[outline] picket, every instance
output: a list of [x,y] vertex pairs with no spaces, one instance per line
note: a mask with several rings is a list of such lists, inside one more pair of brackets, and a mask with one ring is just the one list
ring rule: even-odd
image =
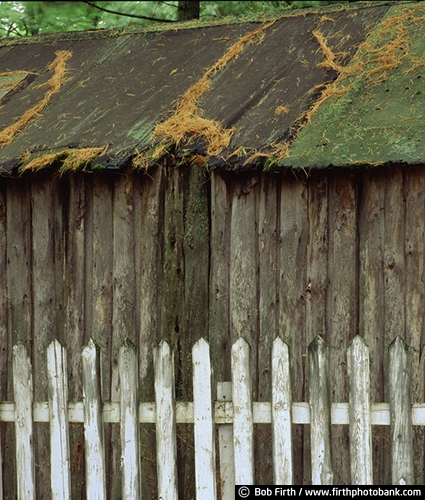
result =
[[139,411],[138,398],[139,390],[138,377],[137,354],[135,345],[128,340],[126,340],[119,351],[118,362],[120,385],[120,430],[122,458],[122,496],[123,500],[137,500],[141,498],[140,491],[140,464],[139,441]]
[[209,347],[205,340],[201,338],[194,346],[192,355],[193,365],[193,384],[194,406],[194,426],[195,448],[197,452],[195,456],[196,490],[198,497],[207,500],[214,500],[216,495],[215,459],[214,422],[214,418],[213,414],[214,404],[212,393],[210,356]]
[[154,351],[155,387],[156,415],[156,431],[157,457],[161,457],[157,464],[158,488],[158,497],[169,500],[177,500],[177,459],[176,436],[176,416],[174,400],[174,355],[171,351],[167,342],[163,340],[160,344]]
[[91,338],[83,349],[82,358],[83,392],[84,414],[85,452],[86,467],[87,497],[93,500],[106,500],[105,456],[102,417],[101,383],[100,382],[100,362],[99,349]]
[[236,484],[244,484],[249,485],[253,484],[254,478],[253,421],[251,380],[250,361],[250,352],[248,343],[242,338],[239,338],[232,347],[231,359],[232,381],[233,419],[235,474],[235,478]]
[[12,364],[13,368],[15,411],[14,419],[15,423],[16,457],[17,479],[17,500],[35,500],[35,465],[33,451],[33,418],[32,414],[33,408],[33,381],[31,365],[26,346],[22,342],[13,347],[13,360]]
[[47,353],[48,385],[49,393],[50,444],[51,462],[51,484],[52,500],[64,500],[70,498],[70,470],[69,447],[68,416],[68,391],[67,370],[66,351],[56,339],[48,346]]
[[333,484],[333,476],[331,456],[331,449],[330,430],[331,420],[330,416],[329,373],[328,352],[327,345],[321,337],[317,336],[309,346],[308,351],[310,391],[311,431],[312,478],[312,484],[317,485],[326,485]]
[[411,424],[412,420],[411,389],[411,383],[410,368],[408,347],[398,336],[392,343],[389,348],[389,392],[391,420],[392,464],[392,484],[409,485],[413,485],[413,460],[412,431]]
[[292,439],[292,430],[291,407],[292,402],[288,347],[280,338],[276,338],[273,343],[272,352],[272,418],[273,448],[274,478],[275,484],[289,485],[293,483]]
[[350,446],[351,468],[351,480],[353,485],[369,485],[373,484],[372,468],[372,440],[370,412],[370,395],[369,350],[362,338],[357,335],[348,346],[348,354],[349,393],[350,409]]
[[[322,337],[316,337],[308,348],[309,403],[291,401],[290,361],[288,347],[280,338],[274,339],[271,356],[272,399],[270,403],[252,401],[249,345],[240,337],[232,347],[232,382],[218,382],[218,398],[214,401],[211,387],[212,373],[209,344],[202,338],[192,348],[194,402],[176,402],[174,398],[174,355],[168,343],[163,341],[154,349],[155,403],[139,402],[137,350],[127,339],[118,351],[118,368],[120,387],[119,402],[102,402],[98,347],[91,339],[82,350],[83,402],[68,402],[66,350],[55,340],[47,347],[49,402],[33,402],[32,387],[32,370],[27,347],[21,343],[13,347],[14,403],[0,402],[0,421],[15,422],[17,485],[16,499],[35,499],[35,478],[32,442],[33,422],[49,422],[51,437],[51,483],[52,499],[70,499],[69,423],[80,422],[84,424],[86,465],[86,497],[92,499],[106,499],[106,492],[103,424],[109,422],[120,423],[122,495],[123,499],[141,499],[140,454],[140,424],[156,423],[158,498],[177,500],[176,422],[194,424],[196,493],[198,499],[217,499],[219,478],[221,500],[233,498],[235,484],[249,484],[254,482],[254,460],[253,439],[255,423],[271,423],[274,483],[279,484],[293,483],[292,424],[310,424],[311,436],[312,484],[332,484],[332,458],[330,452],[330,425],[349,425],[352,484],[372,484],[371,435],[372,425],[390,425],[392,456],[392,484],[413,484],[412,425],[425,425],[425,404],[411,404],[410,353],[408,346],[398,337],[389,347],[389,403],[370,403],[369,348],[358,335],[347,347],[349,402],[329,403],[328,348]],[[218,428],[219,475],[216,479],[215,441],[216,425]]]

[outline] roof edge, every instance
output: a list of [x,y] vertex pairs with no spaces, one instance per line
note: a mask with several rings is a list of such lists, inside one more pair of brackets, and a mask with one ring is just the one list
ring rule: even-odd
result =
[[303,16],[310,14],[337,12],[343,10],[348,11],[352,11],[383,5],[393,5],[397,3],[416,3],[415,0],[401,0],[397,1],[391,0],[382,0],[378,1],[366,0],[364,1],[346,4],[338,3],[334,3],[318,7],[310,7],[297,9],[293,9],[289,11],[275,11],[258,15],[230,16],[214,20],[209,19],[205,20],[196,20],[180,22],[139,25],[130,25],[120,28],[109,28],[105,29],[58,32],[25,37],[0,38],[0,47],[19,45],[55,42],[62,41],[77,41],[91,39],[115,38],[120,36],[150,33],[159,33],[171,31],[194,29],[200,29],[208,27],[237,24],[243,24],[250,23],[257,24],[285,18]]

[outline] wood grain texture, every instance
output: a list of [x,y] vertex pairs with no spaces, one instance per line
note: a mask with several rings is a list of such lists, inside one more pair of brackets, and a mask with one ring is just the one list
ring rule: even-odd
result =
[[406,344],[400,337],[396,337],[389,347],[389,398],[391,418],[391,479],[392,484],[403,485],[414,485],[413,461],[412,430],[411,375],[411,369],[409,348]]
[[[113,202],[112,225],[113,229],[112,250],[112,335],[109,346],[110,351],[109,355],[111,360],[110,385],[111,402],[120,400],[118,364],[118,349],[127,338],[131,342],[136,342],[136,333],[135,329],[136,311],[135,303],[136,295],[136,278],[133,217],[133,176],[131,171],[125,170],[115,181],[113,191]],[[108,475],[109,487],[111,491],[111,500],[121,500],[124,486],[121,482],[121,476],[119,472],[122,452],[120,448],[120,429],[116,426],[112,426],[109,430],[111,434],[111,441],[117,444],[108,449],[107,461],[109,466]]]
[[328,206],[329,202],[328,187],[328,176],[322,172],[315,172],[308,183],[308,230],[307,263],[306,306],[306,340],[308,345],[318,334],[326,338],[327,334],[325,321],[326,295],[328,283],[328,227]]
[[[371,400],[377,402],[385,402],[384,369],[385,320],[384,269],[385,235],[385,170],[366,170],[362,176],[358,226],[359,240],[359,334],[366,342],[370,349],[371,361]],[[387,444],[389,436],[386,429],[379,429],[374,433],[373,444],[374,476],[373,480],[375,484],[385,484],[390,480],[388,474],[389,468]]]
[[71,490],[69,442],[68,413],[68,387],[67,366],[66,349],[62,347],[58,341],[54,339],[47,349],[47,363],[49,406],[50,431],[51,477],[51,494],[53,500],[63,500],[70,499]]
[[122,499],[137,500],[141,498],[140,458],[139,423],[138,357],[136,347],[132,342],[126,339],[119,349],[118,358],[118,366],[120,381],[120,425],[121,455],[120,459],[122,466]]
[[[338,172],[329,179],[329,217],[328,221],[329,237],[328,260],[328,280],[326,300],[326,337],[328,341],[330,350],[329,363],[331,386],[331,402],[348,401],[347,367],[345,349],[351,339],[356,335],[358,328],[358,280],[357,201],[357,184],[358,178],[353,172],[349,175],[345,172]],[[334,478],[335,484],[350,484],[350,464],[347,427],[332,427],[332,452],[334,468]]]
[[[256,338],[258,313],[257,300],[257,272],[258,266],[256,258],[257,237],[256,232],[256,204],[258,179],[257,174],[251,174],[250,176],[237,180],[233,188],[233,195],[231,225],[230,258],[230,326],[232,343],[240,337]],[[258,349],[256,341],[251,354],[254,361]],[[257,375],[254,365],[254,381]]]
[[308,351],[309,377],[310,430],[311,434],[311,451],[312,471],[311,482],[315,485],[326,485],[333,484],[333,469],[331,453],[331,440],[330,429],[331,425],[330,412],[330,404],[328,347],[323,339],[319,335],[309,344]]
[[[279,231],[278,222],[279,218],[278,203],[278,191],[280,187],[275,175],[263,173],[260,178],[259,188],[257,236],[258,254],[257,260],[258,264],[257,293],[259,322],[257,339],[258,351],[257,357],[258,371],[258,377],[254,383],[255,387],[256,401],[270,401],[272,396],[271,379],[272,369],[270,359],[270,354],[274,340],[279,333],[278,322],[279,305],[278,300],[278,247],[277,243]],[[272,484],[273,478],[273,450],[270,429],[266,426],[257,425],[255,433],[255,453],[265,458],[255,463],[255,475],[257,484]]]
[[231,338],[230,333],[229,292],[230,246],[232,199],[224,176],[218,173],[213,173],[211,177],[211,191],[210,198],[211,202],[210,215],[211,224],[210,235],[210,243],[209,302],[209,340],[211,348],[211,357],[214,368],[213,381],[214,389],[219,382],[231,380],[230,366]]
[[216,464],[215,453],[214,403],[212,392],[211,379],[211,369],[209,345],[202,337],[194,346],[192,355],[193,361],[194,417],[194,441],[197,452],[195,455],[195,473],[197,498],[201,498],[215,500],[216,496],[216,477],[215,468]]
[[[306,396],[306,380],[307,376],[306,359],[307,350],[306,329],[306,294],[308,289],[307,274],[308,213],[307,183],[304,179],[297,179],[290,174],[282,177],[280,195],[280,232],[278,241],[279,263],[279,329],[281,337],[287,341],[291,358],[291,378],[294,382],[292,393],[293,400],[302,401]],[[293,435],[294,455],[298,457],[294,464],[294,484],[302,484],[311,480],[310,457],[307,451],[309,447],[308,437],[306,437],[306,449],[304,445],[304,429],[300,427],[295,427]]]
[[[12,346],[21,341],[31,346],[33,332],[32,313],[33,309],[31,273],[32,265],[31,238],[31,198],[30,183],[29,179],[20,180],[15,179],[7,183],[6,198],[6,233],[7,237],[6,248],[7,259],[6,276],[7,280],[3,285],[3,289],[7,294],[7,338],[3,340],[7,347],[8,365],[7,392],[7,398],[13,400],[12,362]],[[16,466],[15,457],[10,454],[5,459],[4,476],[12,492],[16,492]],[[5,437],[7,443],[13,440],[13,426],[7,426]]]
[[[422,313],[425,296],[424,256],[425,252],[425,223],[424,219],[425,207],[425,177],[420,166],[404,171],[405,195],[405,243],[406,287],[405,291],[406,315],[406,334],[405,341],[411,347],[412,386],[412,402],[416,403],[423,402],[425,397],[425,380],[423,376],[425,368],[425,358],[422,346],[425,342],[425,328],[424,317]],[[413,430],[414,469],[415,483],[421,484],[425,481],[423,462],[423,452],[425,445],[425,428],[415,426]]]
[[[278,333],[288,343],[293,401],[306,401],[308,385],[306,346],[314,333],[320,331],[329,345],[330,395],[332,402],[347,402],[348,382],[345,358],[347,343],[359,332],[370,347],[371,402],[378,404],[388,401],[389,385],[384,381],[388,366],[387,346],[398,334],[411,346],[412,402],[423,403],[425,389],[423,348],[425,331],[422,311],[425,294],[424,263],[425,174],[420,166],[403,169],[398,166],[352,171],[333,169],[296,177],[293,173],[210,172],[210,177],[191,171],[192,167],[167,165],[146,173],[125,171],[66,174],[59,178],[41,172],[16,179],[2,179],[0,190],[0,327],[3,359],[1,385],[4,401],[14,399],[10,362],[12,345],[21,339],[27,343],[38,374],[46,374],[44,346],[55,337],[68,349],[69,400],[82,400],[81,346],[91,335],[100,346],[104,401],[119,401],[119,382],[116,353],[120,341],[128,334],[139,351],[140,389],[145,402],[154,401],[152,349],[162,337],[170,341],[175,352],[176,392],[183,399],[191,399],[191,348],[201,335],[209,339],[214,383],[231,379],[231,341],[241,334],[250,342],[254,402],[270,401],[270,344]],[[390,428],[387,424],[373,428],[373,482],[383,484],[391,482]],[[81,498],[84,491],[83,426],[70,426],[71,483],[72,498]],[[294,481],[298,485],[311,478],[310,437],[302,425],[293,425]],[[347,427],[332,427],[334,482],[349,481]],[[110,473],[119,466],[119,431],[113,418],[105,427],[108,487],[113,483],[114,498],[121,496],[121,484]],[[155,442],[152,424],[144,424],[140,430],[147,435],[141,450],[144,464],[143,494],[153,496],[157,474],[153,465]],[[184,441],[193,442],[190,425],[180,424],[180,495],[189,494],[195,483],[194,460],[187,455],[183,461]],[[14,449],[6,444],[13,440],[13,424],[3,424],[4,477],[10,491],[16,491]],[[414,426],[414,482],[424,482],[424,427]],[[270,456],[271,430],[267,424],[255,424],[255,450]],[[47,401],[46,378],[34,378],[34,391]],[[269,458],[256,465],[256,476],[272,474]],[[37,459],[36,474],[44,485],[46,467]],[[40,456],[41,443],[34,443],[36,458]]]
[[[218,431],[218,440],[220,480],[218,484],[218,494],[225,498],[230,497],[234,494],[235,478],[234,455],[233,424],[229,423],[225,423],[219,426]],[[230,412],[230,408],[232,397],[232,382],[219,382],[217,385],[217,401],[215,411],[216,418],[219,410],[227,417]]]
[[86,249],[88,261],[86,265],[86,276],[88,280],[86,284],[86,310],[87,320],[85,326],[85,341],[89,341],[89,335],[100,348],[102,355],[102,396],[104,400],[111,400],[111,368],[113,359],[111,357],[112,329],[113,296],[113,184],[110,178],[101,176],[96,172],[93,176],[90,195],[87,200],[89,213],[87,230]]
[[176,435],[176,424],[174,398],[174,355],[166,341],[162,340],[154,353],[155,379],[156,424],[157,454],[160,458],[157,464],[158,488],[158,497],[174,500],[178,499],[177,480],[177,458]]
[[[62,227],[62,236],[63,258],[59,263],[62,268],[62,280],[56,280],[63,286],[63,330],[62,335],[59,339],[62,345],[67,348],[68,372],[68,394],[70,401],[77,401],[82,400],[82,368],[81,347],[84,343],[84,326],[86,315],[85,303],[86,299],[86,265],[90,257],[86,252],[85,243],[88,238],[86,187],[87,178],[81,173],[68,173],[62,177],[60,187],[60,202],[57,206],[57,210],[63,218]],[[83,462],[81,453],[84,437],[82,426],[71,426],[69,430],[69,440],[71,463],[71,498],[79,498],[85,485]]]
[[360,336],[356,336],[348,347],[347,360],[349,380],[350,424],[350,447],[351,469],[351,484],[356,485],[368,485],[373,484],[372,455],[372,437],[370,403],[370,372],[369,349],[362,338]]
[[33,443],[33,378],[32,369],[27,348],[22,342],[13,346],[13,373],[14,385],[15,417],[16,461],[17,497],[20,500],[35,500],[36,496],[35,473],[35,465]]
[[288,485],[293,484],[293,458],[292,435],[292,402],[290,368],[288,347],[279,337],[274,340],[272,350],[272,398],[271,402],[272,408],[273,461],[274,465],[273,470],[273,484],[280,485]]
[[233,419],[234,453],[235,463],[235,484],[248,485],[254,484],[254,453],[253,430],[252,403],[251,375],[250,362],[250,348],[246,341],[241,337],[232,345],[232,385]]
[[[0,286],[0,337],[4,346],[0,353],[0,399],[4,401],[9,399],[7,395],[8,385],[8,381],[11,377],[10,370],[10,364],[8,361],[11,348],[8,341],[8,303],[7,286]],[[7,221],[6,186],[0,183],[0,283],[7,284]],[[7,424],[0,424],[0,448],[3,448],[2,442],[5,442],[6,434]],[[0,500],[3,500],[3,467],[0,473]],[[4,467],[6,471],[10,468],[10,458],[4,461]],[[1,457],[3,465],[3,458],[4,452]]]
[[[160,167],[146,175],[135,176],[133,192],[135,269],[136,275],[135,306],[137,343],[139,359],[140,397],[145,401],[154,401],[153,358],[153,348],[159,343],[159,323],[160,319],[159,300],[160,281],[163,256],[163,234],[162,230],[163,192],[162,188],[163,178],[163,172]],[[144,425],[140,427],[141,443],[141,458],[142,498],[150,498],[155,495],[157,478],[154,463],[155,442],[156,440],[153,426]]]
[[82,354],[83,392],[84,414],[85,452],[87,497],[96,500],[106,500],[106,477],[104,435],[102,416],[102,402],[100,378],[100,353],[98,347],[91,338],[83,349]]
[[[58,336],[57,313],[61,304],[57,292],[56,284],[61,275],[56,276],[57,262],[56,246],[57,232],[61,233],[56,220],[56,213],[55,194],[59,189],[57,181],[44,183],[42,178],[32,180],[31,189],[31,215],[32,274],[33,326],[33,339],[32,360],[35,378],[38,382],[34,390],[34,396],[36,400],[43,400],[47,398],[48,381],[46,369],[46,348]],[[38,427],[34,428],[34,436],[37,484],[37,496],[43,498],[49,495],[51,474],[50,467],[50,452],[46,445],[49,441],[48,429]]]

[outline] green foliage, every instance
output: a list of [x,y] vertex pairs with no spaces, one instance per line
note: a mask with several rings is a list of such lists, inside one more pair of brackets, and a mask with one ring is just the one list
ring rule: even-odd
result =
[[[21,2],[7,1],[0,3],[0,37],[31,36],[57,32],[75,31],[108,28],[120,28],[130,25],[152,23],[152,19],[175,21],[178,19],[178,1],[77,1],[27,1]],[[214,19],[226,16],[235,16],[285,10],[326,4],[330,1],[286,0],[282,1],[200,1],[200,19]],[[129,13],[132,17],[124,15]]]

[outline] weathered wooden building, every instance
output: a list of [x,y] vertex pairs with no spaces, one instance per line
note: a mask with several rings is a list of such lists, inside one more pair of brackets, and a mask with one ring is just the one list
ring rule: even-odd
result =
[[[45,348],[56,337],[68,350],[69,400],[81,400],[81,348],[91,336],[101,350],[104,401],[118,400],[117,349],[126,337],[136,344],[139,353],[141,399],[154,400],[152,348],[165,337],[175,348],[176,396],[185,402],[192,399],[190,351],[195,341],[204,336],[210,343],[216,382],[230,380],[230,345],[241,335],[251,344],[253,400],[270,401],[270,347],[278,334],[288,341],[292,361],[293,401],[308,401],[306,346],[318,334],[330,345],[331,401],[347,401],[346,345],[359,333],[372,349],[371,384],[373,401],[386,402],[387,347],[399,335],[411,348],[414,402],[424,403],[425,216],[425,71],[424,46],[425,6],[422,2],[362,2],[293,12],[283,17],[180,25],[175,28],[106,30],[2,41],[0,49],[0,145],[0,400],[12,400],[11,349],[17,341],[26,341],[31,353],[36,401],[47,401]],[[155,497],[155,444],[152,426],[142,426],[143,497]],[[179,426],[180,498],[190,498],[193,473],[190,427]],[[49,464],[44,423],[35,428],[37,498],[49,498]],[[71,434],[72,498],[84,498],[84,452],[81,426],[75,425]],[[388,428],[378,426],[373,439],[375,484],[390,484]],[[348,430],[332,427],[335,484],[349,484]],[[116,426],[105,425],[110,499],[120,498],[119,451]],[[3,478],[7,478],[4,499],[15,496],[13,423],[2,423]],[[297,485],[310,482],[308,430],[294,425]],[[272,483],[270,440],[266,426],[256,426],[257,448],[260,454],[255,475],[259,483]],[[424,483],[424,429],[414,428],[415,482]]]

